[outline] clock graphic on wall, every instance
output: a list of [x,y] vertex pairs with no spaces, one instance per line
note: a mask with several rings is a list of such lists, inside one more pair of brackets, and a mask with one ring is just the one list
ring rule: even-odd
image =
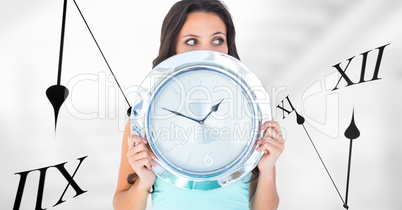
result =
[[259,128],[262,123],[272,119],[269,98],[261,83],[251,70],[250,70],[238,60],[226,54],[210,51],[200,50],[178,54],[167,59],[154,68],[141,84],[131,115],[131,121],[132,133],[147,138],[150,146],[157,158],[157,166],[153,169],[156,175],[167,182],[182,188],[193,190],[209,190],[222,187],[241,179],[255,167],[263,154],[256,151],[256,141],[260,134]]

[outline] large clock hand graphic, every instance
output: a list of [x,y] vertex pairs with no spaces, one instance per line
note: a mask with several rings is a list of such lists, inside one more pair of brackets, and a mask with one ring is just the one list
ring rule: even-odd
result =
[[65,26],[66,20],[67,0],[64,1],[63,12],[62,24],[61,35],[60,47],[59,56],[59,60],[58,71],[57,84],[50,87],[46,90],[46,94],[53,107],[54,111],[55,119],[55,130],[56,130],[58,115],[60,108],[69,94],[68,90],[65,86],[61,85],[60,86],[62,68],[63,50],[64,42]]
[[[69,93],[68,89],[64,86],[59,83],[61,83],[62,63],[63,55],[64,39],[66,20],[67,4],[67,0],[64,0],[63,13],[62,24],[59,56],[58,75],[57,80],[57,84],[50,87],[46,90],[46,94],[53,107],[54,111],[55,119],[55,131],[56,129],[58,115],[60,108],[66,99],[68,97]],[[73,1],[77,8],[82,18],[98,48],[113,77],[115,80],[119,88],[129,107],[127,111],[127,115],[130,116],[132,108],[117,79],[101,49],[90,28],[79,7],[75,0]]]
[[223,98],[221,101],[211,107],[211,111],[198,123],[203,124],[204,124],[204,121],[213,113],[211,112],[216,112],[218,110],[219,106],[223,100]]
[[352,150],[352,146],[353,140],[358,138],[360,136],[360,132],[356,125],[354,121],[354,112],[353,110],[351,122],[344,134],[346,138],[348,138],[350,141],[349,152],[348,169],[347,174],[346,193],[345,198],[344,205],[343,205],[345,209],[349,209],[348,203],[349,187],[350,176],[351,162]]
[[345,204],[345,202],[339,191],[339,190],[334,181],[322,158],[317,148],[314,143],[314,142],[306,128],[304,124],[305,122],[305,121],[304,117],[299,114],[293,107],[292,105],[291,105],[293,109],[296,114],[296,118],[297,124],[302,125],[302,126],[310,141],[310,142],[312,145],[323,166],[327,173],[327,174],[331,181],[339,196],[342,201],[343,204]]
[[201,124],[201,121],[185,115],[175,111],[162,107],[162,109],[163,109],[177,115],[191,120]]
[[356,125],[354,121],[354,112],[353,110],[351,122],[344,134],[346,138],[350,140],[349,152],[348,167],[347,176],[346,187],[346,191],[345,200],[340,193],[338,188],[335,183],[320,154],[313,141],[309,133],[305,127],[304,125],[305,121],[304,117],[299,114],[294,107],[290,104],[292,108],[296,115],[296,118],[297,124],[302,125],[313,147],[328,175],[341,200],[342,200],[343,206],[345,209],[349,209],[348,202],[349,189],[350,175],[351,166],[352,146],[353,140],[359,137],[360,136],[360,132]]

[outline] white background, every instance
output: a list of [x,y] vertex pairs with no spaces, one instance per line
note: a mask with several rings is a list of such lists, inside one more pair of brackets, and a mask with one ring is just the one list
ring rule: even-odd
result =
[[[250,67],[263,82],[271,97],[273,108],[288,95],[294,106],[306,119],[305,126],[316,145],[343,197],[345,192],[346,176],[349,141],[343,134],[350,121],[352,111],[355,110],[355,121],[362,135],[354,141],[349,202],[350,209],[374,210],[378,209],[393,210],[402,208],[401,192],[402,184],[401,126],[402,52],[402,2],[394,0],[359,1],[333,0],[272,0],[230,1],[226,3],[233,17],[237,31],[238,50],[243,63]],[[66,169],[72,174],[78,163],[77,157],[89,156],[83,162],[74,179],[87,193],[74,198],[75,191],[70,187],[64,197],[65,203],[52,207],[60,197],[67,183],[58,170],[50,168],[47,172],[42,208],[51,209],[112,209],[112,201],[117,179],[123,130],[127,119],[125,115],[127,106],[73,2],[69,1],[68,7],[63,68],[61,84],[70,89],[70,94],[60,111],[57,129],[55,134],[53,109],[45,94],[46,89],[56,83],[63,0],[1,0],[0,5],[0,139],[1,143],[0,150],[0,205],[1,209],[12,209],[20,177],[15,173],[66,162]],[[76,0],[126,94],[130,98],[136,87],[151,69],[152,60],[156,57],[159,44],[160,27],[164,16],[175,1],[170,1]],[[273,109],[275,117],[282,125],[287,138],[286,148],[277,165],[277,183],[281,201],[279,210],[316,209],[338,210],[343,209],[341,201],[311,145],[303,127],[296,124],[294,112],[283,120],[280,110]],[[348,57],[356,56],[348,68],[348,73],[353,81],[358,81],[363,52],[370,50],[367,66],[366,81],[371,78],[377,54],[376,48],[389,43],[385,49],[378,80],[347,87],[345,81],[341,81],[338,91],[331,91],[337,81],[339,75],[333,65],[342,62],[342,68],[346,65]],[[20,209],[34,209],[39,172],[31,172],[28,177]]]

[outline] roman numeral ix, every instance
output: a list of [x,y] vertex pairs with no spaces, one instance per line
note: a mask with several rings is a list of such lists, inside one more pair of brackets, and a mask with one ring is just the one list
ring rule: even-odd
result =
[[42,208],[42,203],[44,187],[46,177],[46,173],[49,168],[55,168],[61,173],[68,183],[56,204],[53,207],[58,205],[64,202],[63,197],[66,191],[70,185],[74,189],[76,193],[75,197],[87,192],[81,189],[74,179],[73,179],[80,166],[84,159],[89,156],[83,156],[85,157],[78,158],[79,162],[77,167],[72,175],[66,170],[64,166],[67,162],[62,163],[55,165],[21,172],[15,173],[20,175],[20,179],[15,200],[13,209],[16,210],[20,209],[20,206],[28,174],[34,171],[38,171],[40,172],[38,188],[36,202],[35,210],[44,210],[47,208]]

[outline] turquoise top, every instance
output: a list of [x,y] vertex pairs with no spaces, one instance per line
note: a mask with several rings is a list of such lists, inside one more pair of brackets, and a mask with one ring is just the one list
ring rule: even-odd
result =
[[232,184],[218,189],[206,191],[191,191],[186,189],[182,189],[174,186],[157,177],[154,184],[154,192],[151,196],[152,202],[152,210],[216,210],[249,210],[249,183],[246,183],[250,180],[251,174],[250,172],[248,175]]

